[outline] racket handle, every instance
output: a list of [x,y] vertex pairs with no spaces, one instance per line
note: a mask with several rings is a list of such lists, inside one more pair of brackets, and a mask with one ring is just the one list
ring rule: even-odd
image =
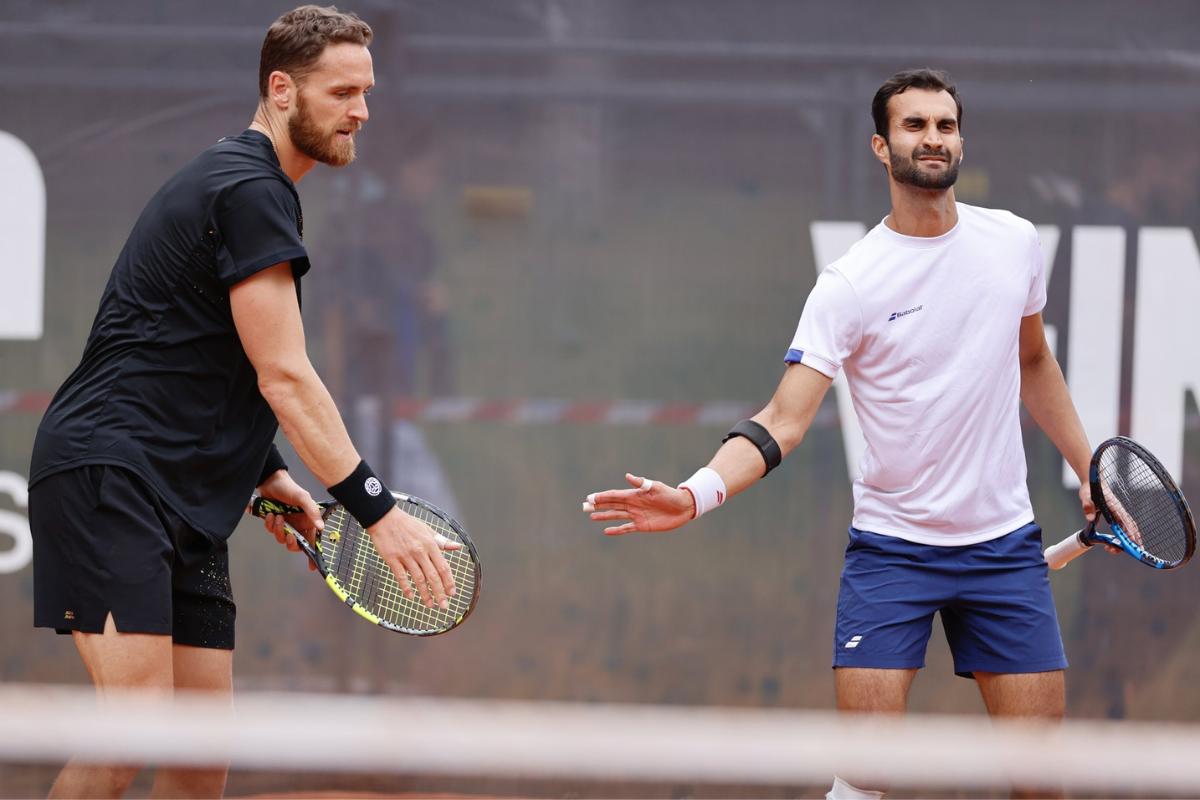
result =
[[1082,529],[1044,551],[1044,557],[1051,570],[1058,570],[1062,568],[1068,563],[1088,550],[1091,544],[1084,539],[1084,533],[1086,529]]
[[[303,513],[303,509],[299,507],[256,495],[252,497],[246,509],[249,514],[256,517],[265,517],[267,513],[286,514]],[[337,503],[333,501],[323,501],[318,503],[318,507],[322,510],[323,516]]]
[[276,501],[271,499],[258,496],[254,496],[248,506],[247,510],[252,516],[259,517],[264,517],[269,513],[299,513],[303,511],[298,507]]

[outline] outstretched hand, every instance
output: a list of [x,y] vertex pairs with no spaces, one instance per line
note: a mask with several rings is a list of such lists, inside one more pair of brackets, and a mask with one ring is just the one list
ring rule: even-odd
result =
[[685,524],[695,517],[695,503],[689,491],[672,487],[660,482],[626,473],[625,480],[635,488],[611,490],[589,494],[582,506],[584,512],[588,512],[592,521],[630,520],[623,524],[605,528],[605,535],[615,536],[638,532],[660,532],[672,530]]

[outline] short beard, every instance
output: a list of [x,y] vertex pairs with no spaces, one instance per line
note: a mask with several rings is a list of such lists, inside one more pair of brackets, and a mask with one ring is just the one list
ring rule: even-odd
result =
[[898,183],[910,185],[920,189],[933,190],[946,190],[952,187],[956,182],[961,159],[951,161],[945,171],[940,175],[926,173],[919,168],[918,158],[935,154],[929,151],[914,150],[913,154],[907,158],[895,153],[890,154],[890,164],[892,177]]
[[296,112],[288,121],[288,132],[292,143],[300,152],[316,161],[340,168],[349,164],[355,159],[356,153],[353,135],[344,143],[336,141],[336,130],[332,135],[318,128],[306,107],[301,95],[298,95]]

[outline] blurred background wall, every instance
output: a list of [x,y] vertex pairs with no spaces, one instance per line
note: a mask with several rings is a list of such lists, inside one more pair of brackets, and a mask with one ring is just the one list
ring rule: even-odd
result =
[[[1192,309],[1200,283],[1195,241],[1200,203],[1200,13],[1193,2],[1093,0],[934,3],[672,0],[367,0],[347,5],[374,26],[376,82],[356,164],[340,171],[319,166],[299,185],[313,265],[303,305],[311,352],[365,453],[393,484],[454,510],[477,539],[486,570],[476,617],[452,635],[430,640],[383,636],[352,621],[304,567],[248,520],[231,542],[238,618],[237,686],[506,698],[830,708],[833,605],[851,505],[845,421],[831,392],[809,437],[776,473],[725,508],[677,534],[608,540],[578,510],[586,492],[621,485],[625,470],[678,483],[709,458],[729,424],[767,402],[816,269],[838,255],[845,222],[870,227],[888,211],[885,177],[869,153],[871,95],[893,71],[922,65],[949,69],[963,95],[966,160],[956,193],[961,202],[1008,209],[1039,224],[1052,269],[1046,319],[1077,399],[1089,407],[1092,440],[1129,432],[1161,451],[1191,497],[1200,497],[1200,347]],[[0,5],[0,132],[0,209],[0,286],[12,308],[41,304],[40,331],[0,326],[0,658],[0,681],[86,681],[69,639],[33,629],[23,490],[35,428],[49,396],[78,361],[107,274],[135,218],[159,184],[212,141],[243,130],[255,109],[258,49],[265,29],[289,5],[261,2],[160,3],[9,0]],[[1200,713],[1196,567],[1163,575],[1097,552],[1053,578],[1070,659],[1069,708],[1072,715],[1196,720]],[[1026,424],[1030,487],[1039,520],[1053,541],[1078,527],[1078,507],[1052,445]],[[954,678],[939,629],[912,697],[916,711],[979,711],[974,684]],[[316,494],[322,489],[293,457],[294,470]],[[36,196],[30,162],[44,181],[44,207]]]

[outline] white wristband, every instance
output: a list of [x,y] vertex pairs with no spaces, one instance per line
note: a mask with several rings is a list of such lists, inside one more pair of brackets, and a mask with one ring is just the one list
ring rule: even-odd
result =
[[726,486],[720,474],[708,467],[703,467],[678,487],[687,490],[693,495],[696,507],[695,519],[699,517],[705,513],[718,507],[724,503],[727,495]]

